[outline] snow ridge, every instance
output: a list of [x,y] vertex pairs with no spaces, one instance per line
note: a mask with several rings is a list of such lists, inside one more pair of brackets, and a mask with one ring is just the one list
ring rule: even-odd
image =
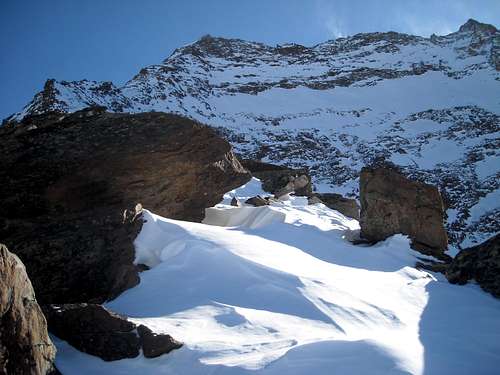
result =
[[350,233],[359,229],[359,223],[321,204],[309,205],[304,197],[297,197],[265,207],[233,207],[228,204],[233,195],[240,199],[262,192],[258,180],[254,179],[245,185],[227,194],[223,202],[208,210],[204,223],[193,223],[162,218],[150,212],[145,213],[146,222],[136,242],[136,263],[144,263],[153,268],[141,274],[141,283],[107,304],[108,308],[131,317],[135,323],[148,325],[154,332],[165,332],[186,343],[183,348],[152,360],[141,357],[108,363],[83,353],[56,339],[58,354],[56,365],[64,374],[214,374],[358,374],[413,374],[417,375],[494,374],[500,360],[500,302],[472,284],[461,286],[449,284],[443,276],[414,268],[415,263],[422,255],[411,250],[408,238],[398,235],[371,247],[355,246],[346,240]]

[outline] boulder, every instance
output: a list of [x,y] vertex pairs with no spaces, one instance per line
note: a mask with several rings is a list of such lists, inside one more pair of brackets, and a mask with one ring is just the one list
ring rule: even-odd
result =
[[240,204],[239,200],[235,197],[234,196],[231,200],[230,205],[231,203],[231,206],[239,207],[240,205]]
[[446,271],[446,276],[451,283],[458,284],[464,284],[473,279],[486,291],[494,295],[495,297],[500,298],[500,233],[493,237],[483,243],[473,247],[462,250],[457,254],[449,266]]
[[163,354],[167,354],[173,350],[181,348],[183,344],[177,341],[167,334],[157,334],[152,331],[147,327],[143,325],[139,325],[137,328],[137,331],[141,339],[143,353],[146,358],[154,358],[159,356]]
[[181,343],[173,339],[170,335],[158,334],[153,333],[150,329],[142,325],[138,327],[127,319],[106,309],[102,305],[81,303],[82,304],[44,305],[44,311],[47,317],[50,331],[76,348],[81,351],[101,358],[106,361],[112,361],[127,358],[133,358],[139,356],[141,347],[145,356],[149,358],[156,357],[181,347]]
[[250,175],[240,164],[233,153],[229,144],[207,127],[184,117],[160,113],[122,114],[105,113],[101,108],[92,108],[69,115],[54,112],[25,118],[22,123],[10,123],[0,128],[0,236],[8,246],[16,245],[16,252],[24,263],[41,304],[55,303],[102,302],[112,298],[139,282],[137,270],[133,263],[135,253],[133,242],[142,227],[141,204],[156,213],[169,218],[200,221],[204,218],[204,209],[221,201],[224,193],[244,184],[250,179]]
[[100,357],[104,360],[110,361],[139,356],[140,342],[139,337],[135,331],[136,325],[122,317],[107,310],[100,305],[82,303],[80,304],[48,305],[44,305],[44,312],[47,318],[50,332],[69,343],[80,351]]
[[269,200],[266,199],[261,197],[262,196],[256,195],[258,196],[252,197],[250,198],[245,201],[245,204],[248,204],[253,206],[258,207],[269,205]]
[[322,203],[326,205],[326,206],[343,214],[344,216],[359,220],[359,214],[360,208],[356,200],[343,197],[341,194],[331,193],[316,193],[308,199],[309,204]]
[[41,375],[57,373],[54,366],[56,350],[48,335],[46,321],[41,309],[36,300],[34,291],[23,264],[18,257],[10,252],[4,245],[0,244],[0,374],[18,375],[31,374]]
[[410,180],[395,170],[383,167],[371,168],[364,167],[361,172],[360,179],[360,196],[361,208],[360,217],[361,237],[371,241],[378,241],[383,240],[392,235],[399,233],[407,235],[412,239],[412,248],[427,255],[432,255],[438,258],[449,258],[443,253],[447,248],[447,235],[444,225],[444,208],[441,196],[437,188],[427,184]]
[[[311,178],[307,169],[295,169],[249,159],[246,159],[241,162],[244,167],[251,172],[251,175],[261,180],[263,190],[279,197],[281,195],[294,191],[296,195],[303,196],[312,196],[312,189]],[[283,194],[283,189],[288,186],[288,191]],[[294,184],[293,182],[299,178]],[[293,185],[289,185],[291,181]]]
[[310,178],[307,176],[302,174],[298,176],[290,176],[289,181],[284,187],[278,190],[274,194],[275,198],[277,199],[288,194],[303,190],[307,185],[310,185]]

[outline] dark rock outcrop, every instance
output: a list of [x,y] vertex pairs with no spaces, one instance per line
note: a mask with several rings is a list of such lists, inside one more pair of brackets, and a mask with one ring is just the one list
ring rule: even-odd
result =
[[489,292],[500,299],[500,233],[485,242],[476,246],[460,251],[451,263],[446,272],[446,276],[451,283],[464,284],[473,278],[484,290]]
[[44,305],[44,312],[47,318],[49,331],[67,342],[82,352],[97,356],[107,361],[111,361],[126,358],[132,358],[139,355],[140,343],[139,337],[135,331],[136,325],[122,317],[107,310],[100,305],[83,303],[81,304],[49,305]]
[[[272,164],[246,159],[241,162],[244,167],[251,172],[251,175],[261,180],[263,190],[278,196],[294,191],[296,195],[303,196],[312,196],[312,189],[311,178],[307,169],[294,169]],[[307,178],[307,182],[303,180]],[[286,189],[285,193],[282,192]]]
[[170,335],[164,334],[157,334],[152,331],[147,327],[143,325],[139,325],[137,328],[137,331],[141,339],[143,353],[146,358],[153,358],[171,352],[172,350],[179,349],[183,344],[174,339]]
[[343,197],[341,194],[331,193],[316,193],[308,199],[309,204],[319,203],[323,203],[328,207],[334,210],[338,211],[347,217],[353,218],[357,220],[361,217],[359,215],[360,208],[356,200]]
[[444,253],[447,247],[447,235],[444,225],[444,210],[442,198],[437,188],[433,186],[419,182],[411,181],[393,169],[380,167],[376,168],[365,168],[361,170],[360,181],[360,193],[361,211],[360,215],[361,237],[373,241],[383,240],[392,235],[399,233],[408,235],[412,241],[412,247],[416,250],[428,255],[432,255],[441,258],[448,258]]
[[259,196],[252,197],[246,200],[245,203],[246,204],[258,207],[269,205],[269,200],[265,199],[258,195]]
[[35,294],[23,264],[17,256],[9,252],[5,246],[0,243],[0,374],[16,375],[33,374],[40,375],[56,373],[53,363],[55,358],[56,350],[48,335],[46,320],[35,298]]
[[175,340],[169,335],[153,333],[150,329],[142,325],[138,327],[127,319],[106,309],[101,305],[81,303],[83,304],[44,305],[44,311],[47,317],[50,331],[76,348],[81,351],[101,358],[106,361],[110,361],[137,357],[142,347],[145,357],[152,358],[182,347],[182,343]]
[[232,153],[230,145],[205,126],[183,117],[158,113],[146,113],[134,115],[105,113],[101,106],[66,115],[52,112],[45,115],[28,117],[18,124],[10,123],[0,128],[0,236],[8,246],[16,246],[16,252],[25,264],[40,303],[100,302],[113,298],[139,281],[136,268],[133,264],[134,252],[133,241],[142,227],[141,204],[162,216],[201,222],[204,216],[204,209],[218,203],[224,193],[247,182],[250,177]]

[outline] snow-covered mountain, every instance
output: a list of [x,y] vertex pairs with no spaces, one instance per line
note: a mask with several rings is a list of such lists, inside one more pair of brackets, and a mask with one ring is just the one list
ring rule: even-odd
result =
[[259,43],[205,36],[196,42],[178,49],[160,64],[146,67],[120,88],[109,82],[47,80],[44,89],[21,111],[8,119],[19,120],[28,115],[52,111],[72,112],[91,105],[103,105],[116,112],[164,111],[182,114],[216,127],[233,145],[238,153],[244,156],[296,167],[309,166],[319,191],[333,190],[356,196],[358,172],[362,166],[383,160],[398,164],[411,176],[439,185],[449,206],[448,228],[452,243],[458,246],[466,246],[482,241],[498,230],[500,222],[500,33],[494,26],[470,20],[457,31],[445,36],[422,37],[392,32],[359,34],[322,43],[312,47],[290,44],[273,47]]

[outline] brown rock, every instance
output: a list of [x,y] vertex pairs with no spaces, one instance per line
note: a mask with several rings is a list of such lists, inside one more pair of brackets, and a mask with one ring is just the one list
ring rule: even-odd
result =
[[259,161],[247,159],[241,162],[244,167],[251,172],[252,176],[256,177],[262,181],[262,189],[273,194],[283,194],[279,191],[284,188],[291,182],[303,175],[309,180],[302,185],[303,178],[296,183],[289,192],[294,191],[296,195],[303,196],[312,196],[312,187],[310,175],[307,169],[294,169],[282,166],[265,163]]
[[290,175],[289,182],[285,186],[274,193],[275,198],[277,199],[288,194],[303,190],[306,186],[310,185],[310,178],[303,174],[296,177]]
[[23,264],[17,256],[9,252],[5,246],[0,243],[0,374],[18,375],[31,374],[40,375],[56,373],[54,362],[56,350],[48,335],[46,320],[35,298],[34,291]]
[[149,358],[153,358],[171,352],[172,350],[179,349],[183,344],[179,342],[174,339],[169,335],[165,334],[157,334],[153,332],[147,327],[143,325],[139,325],[137,328],[138,333],[141,339],[144,357]]
[[323,203],[328,207],[341,213],[346,216],[354,219],[359,220],[359,212],[360,208],[356,200],[343,197],[341,194],[329,193],[317,193],[313,195],[315,196],[308,198],[309,204],[319,203]]
[[252,197],[246,200],[245,203],[257,207],[266,206],[264,205],[269,205],[269,200],[267,200],[258,195],[259,196]]
[[419,182],[411,181],[396,171],[388,168],[363,168],[360,177],[360,193],[361,211],[360,215],[361,237],[374,241],[379,241],[397,233],[407,234],[411,239],[413,248],[425,254],[446,258],[444,252],[447,247],[447,235],[443,224],[444,216],[444,208],[440,193],[436,187]]
[[133,264],[135,253],[133,241],[142,227],[142,216],[136,206],[138,202],[154,212],[171,218],[198,221],[204,218],[204,209],[218,203],[224,193],[247,182],[251,176],[241,166],[232,151],[230,145],[205,126],[183,117],[159,113],[125,114],[103,113],[101,109],[92,108],[69,115],[57,113],[28,117],[20,124],[10,123],[0,128],[0,236],[8,246],[16,245],[16,253],[24,261],[40,302],[45,303],[101,302],[115,297],[124,290],[138,283],[137,269]]
[[446,272],[446,276],[451,283],[464,284],[473,279],[485,290],[489,292],[500,299],[500,234],[498,234],[479,245],[460,251],[451,263]]

